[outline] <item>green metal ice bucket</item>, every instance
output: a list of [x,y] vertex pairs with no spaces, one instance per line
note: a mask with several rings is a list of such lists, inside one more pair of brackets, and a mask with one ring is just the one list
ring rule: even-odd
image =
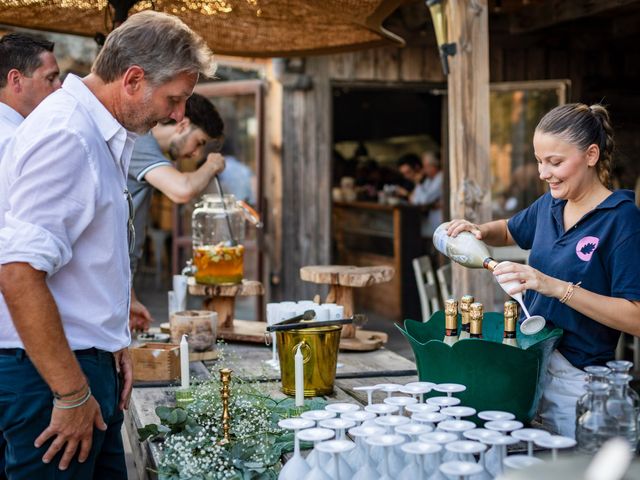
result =
[[[502,344],[504,321],[502,313],[487,312],[483,316],[482,339],[463,339],[450,346],[442,342],[445,332],[445,319],[443,311],[438,311],[425,323],[407,319],[403,327],[396,325],[411,344],[415,357],[420,380],[438,383],[459,383],[467,386],[467,390],[456,395],[463,405],[473,407],[478,411],[487,410],[499,410],[512,412],[518,420],[528,423],[534,418],[542,392],[546,370],[551,354],[558,344],[563,334],[562,328],[544,329],[536,335],[525,336],[518,329],[516,334],[519,348]],[[458,315],[458,332],[461,327],[461,319]],[[443,395],[433,391],[429,396]]]

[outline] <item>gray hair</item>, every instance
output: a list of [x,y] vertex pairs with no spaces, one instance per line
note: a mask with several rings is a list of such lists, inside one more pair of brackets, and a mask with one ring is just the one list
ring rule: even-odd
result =
[[172,15],[148,10],[133,15],[109,34],[92,67],[92,72],[108,83],[122,76],[129,67],[136,65],[141,67],[153,87],[165,83],[181,73],[200,73],[211,78],[217,69],[211,51],[202,38],[192,30],[183,21]]

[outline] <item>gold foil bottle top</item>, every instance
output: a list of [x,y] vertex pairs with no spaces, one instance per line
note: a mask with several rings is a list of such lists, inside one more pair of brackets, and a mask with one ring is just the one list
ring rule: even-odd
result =
[[504,330],[507,332],[516,332],[516,324],[518,316],[518,306],[517,302],[511,300],[504,303]]
[[461,298],[460,303],[460,308],[461,312],[468,311],[471,304],[474,303],[474,297],[471,295],[465,295]]
[[457,322],[458,302],[454,299],[447,299],[445,302],[445,328],[450,330],[457,329]]
[[470,305],[469,309],[470,313],[470,317],[472,321],[479,320],[481,321],[483,316],[483,304],[478,302],[475,302]]
[[457,315],[458,311],[458,302],[454,299],[447,299],[445,302],[445,315]]
[[470,327],[470,333],[472,337],[475,336],[481,337],[482,333],[483,305],[479,302],[475,302],[470,305],[470,320],[471,318]]
[[504,303],[504,313],[505,319],[508,317],[516,317],[517,319],[518,313],[518,303],[512,300],[509,300]]

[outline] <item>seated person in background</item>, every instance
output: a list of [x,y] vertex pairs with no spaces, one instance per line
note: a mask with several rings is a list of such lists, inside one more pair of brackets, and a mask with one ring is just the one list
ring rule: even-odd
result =
[[[171,161],[181,158],[199,157],[202,153],[202,147],[210,140],[223,137],[224,124],[218,112],[211,102],[201,95],[195,93],[187,100],[184,119],[177,123],[158,124],[147,134],[139,137],[135,143],[128,173],[127,187],[131,195],[135,214],[134,223],[136,233],[133,253],[129,254],[133,280],[144,247],[145,233],[148,223],[151,194],[154,186],[175,203],[186,203],[202,192],[208,184],[212,177],[224,169],[225,163],[221,155],[216,153],[209,154],[203,164],[194,172],[179,172]],[[151,316],[145,306],[136,299],[132,280],[130,316],[130,328],[134,330],[146,330],[151,322]]]
[[[225,164],[225,168],[218,176],[224,194],[233,194],[237,200],[242,200],[252,205],[256,205],[255,184],[255,176],[250,168],[236,157],[237,153],[237,146],[235,136],[228,131],[220,151],[224,158]],[[206,189],[206,193],[210,193],[217,194],[218,192],[215,182],[211,182]],[[212,144],[205,147],[209,151],[216,146]]]
[[415,205],[427,206],[429,210],[427,222],[423,222],[421,234],[425,237],[432,237],[434,231],[442,222],[442,207],[441,203],[443,183],[443,176],[440,167],[440,161],[439,154],[434,151],[425,151],[422,156],[422,167],[425,179],[422,183],[418,185],[412,194],[410,202]]
[[395,191],[395,194],[400,197],[408,199],[412,203],[411,198],[419,185],[426,179],[426,177],[423,171],[422,164],[420,157],[412,152],[401,156],[397,163],[399,172],[407,182],[407,183],[412,185],[411,189],[398,186]]

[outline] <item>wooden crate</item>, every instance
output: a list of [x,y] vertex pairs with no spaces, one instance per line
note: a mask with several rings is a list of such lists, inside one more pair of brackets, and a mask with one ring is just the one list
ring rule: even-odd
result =
[[180,379],[180,345],[163,343],[147,343],[136,347],[130,348],[133,364],[133,377],[134,381],[168,381]]

